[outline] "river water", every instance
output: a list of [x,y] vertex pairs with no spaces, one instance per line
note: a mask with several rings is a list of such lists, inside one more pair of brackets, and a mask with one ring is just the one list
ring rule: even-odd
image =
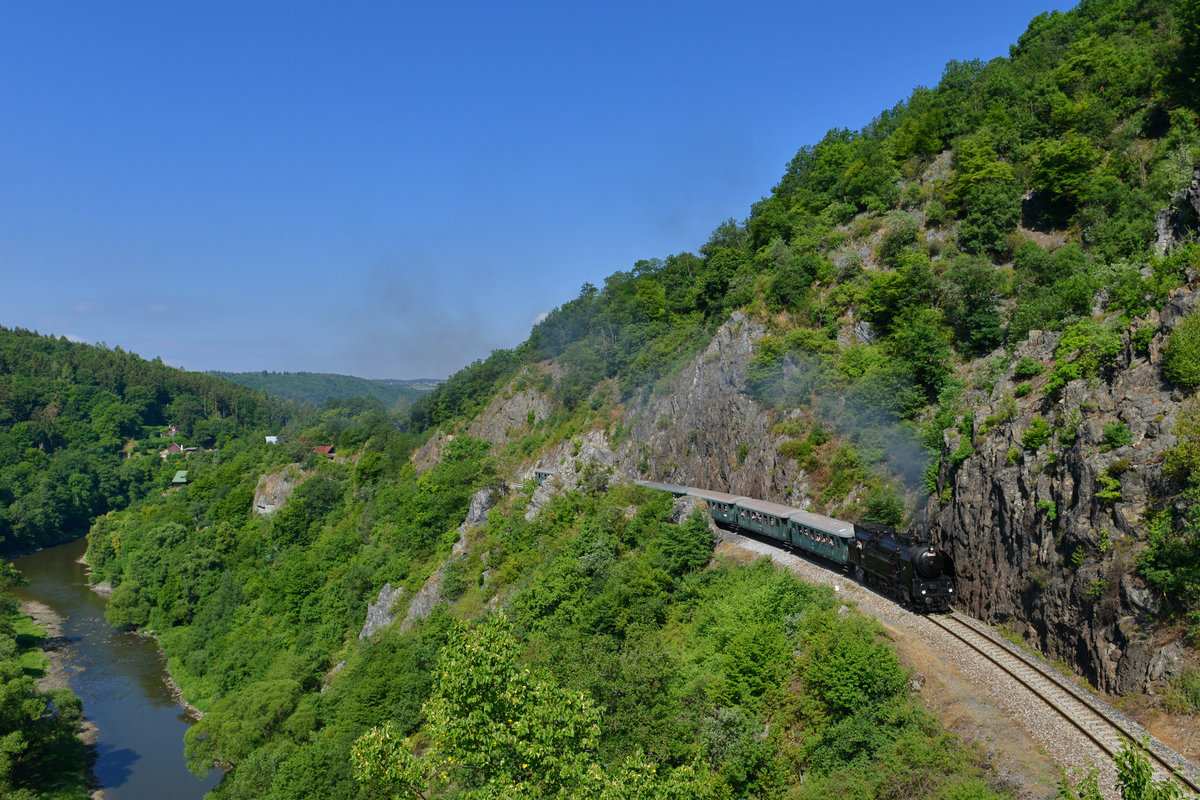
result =
[[14,563],[30,583],[13,591],[20,599],[42,602],[63,617],[64,655],[69,686],[82,700],[84,715],[98,727],[95,774],[107,800],[198,800],[220,781],[220,771],[213,769],[203,781],[187,771],[183,751],[183,736],[191,721],[175,701],[166,682],[166,664],[153,639],[115,628],[102,616],[106,599],[89,588],[80,559],[86,549],[86,539],[80,539],[16,559]]

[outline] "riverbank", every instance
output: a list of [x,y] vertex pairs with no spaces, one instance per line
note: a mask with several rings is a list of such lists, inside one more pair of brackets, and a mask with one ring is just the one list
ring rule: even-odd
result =
[[[42,650],[48,662],[43,675],[37,682],[37,688],[44,692],[56,689],[71,689],[69,676],[80,668],[69,660],[68,641],[63,632],[64,618],[46,604],[33,600],[23,600],[20,604],[20,612],[31,618],[43,632]],[[85,715],[77,735],[84,746],[87,760],[86,776],[92,800],[105,800],[105,790],[100,787],[95,771],[99,728]]]
[[[172,677],[168,668],[164,665],[163,681],[176,704],[185,711],[192,722],[198,721],[204,716],[204,712],[186,701],[183,696],[182,690]],[[90,589],[97,594],[106,598],[112,594],[114,588],[106,581],[96,583],[89,583]],[[139,636],[152,640],[161,655],[165,658],[160,642],[154,634],[146,631],[136,629],[131,632]],[[85,573],[90,582],[91,568],[87,561],[86,552],[77,558],[76,562],[84,567]]]

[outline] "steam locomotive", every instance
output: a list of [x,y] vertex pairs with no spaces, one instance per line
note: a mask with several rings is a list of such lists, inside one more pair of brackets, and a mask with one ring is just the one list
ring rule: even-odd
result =
[[676,497],[691,496],[706,501],[711,518],[719,525],[744,533],[762,536],[833,564],[836,568],[853,574],[856,580],[918,611],[944,612],[949,610],[954,591],[953,584],[954,566],[949,554],[937,549],[929,542],[883,525],[870,523],[854,524],[775,503],[710,490],[646,481],[636,481],[639,485],[668,492]]

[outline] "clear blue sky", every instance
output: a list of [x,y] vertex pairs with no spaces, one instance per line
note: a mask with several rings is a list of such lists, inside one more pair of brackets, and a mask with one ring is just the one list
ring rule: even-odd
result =
[[376,377],[442,377],[490,351],[524,341],[535,318],[637,260],[697,249],[723,219],[745,218],[752,203],[768,193],[797,149],[836,127],[858,128],[921,85],[936,85],[946,60],[1004,56],[1034,15],[1060,6],[1032,0],[997,3],[931,2],[604,2],[90,3],[39,0],[4,3],[0,23],[0,323],[115,346],[191,369],[321,371]]

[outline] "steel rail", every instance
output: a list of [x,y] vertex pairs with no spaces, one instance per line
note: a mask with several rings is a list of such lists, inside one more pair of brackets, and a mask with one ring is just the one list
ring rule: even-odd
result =
[[[1115,756],[1119,749],[1105,733],[1116,732],[1118,739],[1140,743],[1146,735],[1146,731],[1132,729],[1133,722],[1124,718],[1113,709],[1104,708],[1101,702],[1042,663],[990,631],[981,630],[981,624],[957,611],[943,616],[928,615],[926,619],[979,654],[985,659],[1028,690],[1089,739],[1109,757]],[[1193,793],[1200,793],[1200,771],[1180,756],[1153,739],[1145,751],[1160,772],[1179,781]],[[1065,708],[1062,702],[1049,696],[1045,686],[1037,686],[1034,679],[1023,675],[979,644],[979,639],[998,650],[1059,692],[1066,694],[1088,713],[1088,719],[1082,720]],[[1105,730],[1097,731],[1093,725],[1097,719]],[[952,620],[958,625],[952,625],[946,620]],[[963,628],[971,633],[964,635]]]

